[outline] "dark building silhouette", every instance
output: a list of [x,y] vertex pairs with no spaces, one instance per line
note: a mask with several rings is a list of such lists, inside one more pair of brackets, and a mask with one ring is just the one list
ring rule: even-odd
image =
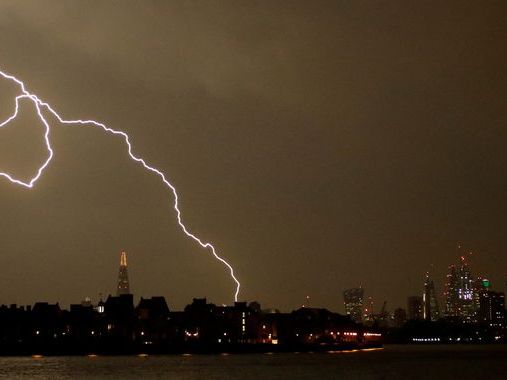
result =
[[360,287],[356,288],[347,289],[343,292],[344,302],[346,314],[349,315],[352,320],[359,323],[362,322],[363,312],[363,305],[364,289]]
[[253,301],[248,304],[249,308],[256,312],[261,312],[261,305],[257,301]]
[[492,327],[501,327],[505,325],[505,294],[501,292],[496,292],[488,290],[481,293],[480,298],[479,305],[479,321],[488,324]]
[[98,316],[95,311],[92,305],[74,304],[70,306],[70,310],[66,315],[64,323],[66,327],[64,332],[66,336],[74,341],[87,341],[94,338],[100,334],[101,327]]
[[134,334],[134,330],[136,319],[133,300],[133,295],[129,294],[123,294],[119,296],[108,296],[104,306],[103,322],[107,343],[111,345],[116,345],[123,344],[127,345],[133,342],[135,336]]
[[363,321],[368,324],[370,324],[375,321],[374,320],[374,302],[372,297],[370,296],[365,303],[365,305],[363,315]]
[[38,339],[43,339],[52,337],[56,335],[57,337],[61,332],[61,327],[59,322],[62,312],[58,304],[50,304],[46,302],[36,302],[31,310],[32,330],[35,335]]
[[423,299],[423,311],[424,315],[423,316],[425,320],[433,321],[437,321],[440,317],[440,313],[439,306],[436,294],[433,280],[430,277],[428,272],[425,278],[424,286]]
[[127,261],[126,252],[122,250],[120,257],[120,265],[119,270],[117,290],[117,294],[118,296],[128,294],[130,294],[129,277],[128,279]]
[[402,327],[405,323],[407,320],[407,314],[406,310],[401,308],[398,308],[394,310],[393,317],[393,323],[395,327]]
[[424,307],[423,298],[420,296],[410,296],[407,300],[408,319],[411,320],[419,320],[424,319]]
[[[383,344],[381,334],[365,330],[363,326],[354,322],[351,318],[322,309],[304,307],[289,313],[282,313],[275,309],[263,311],[259,302],[236,302],[231,306],[218,306],[208,302],[205,298],[197,298],[182,311],[171,312],[164,297],[141,298],[136,307],[129,286],[126,253],[122,252],[120,258],[120,266],[116,296],[109,295],[104,303],[101,295],[98,303],[94,304],[89,297],[82,302],[70,305],[70,310],[62,310],[58,303],[37,302],[33,307],[0,306],[0,355],[23,355],[124,354],[145,353],[230,352],[315,351],[371,347]],[[362,309],[362,288],[357,292],[351,291],[348,301],[353,303],[352,308],[355,316],[360,318]]]
[[279,339],[284,342],[289,342],[292,344],[329,344],[333,342],[337,342],[344,343],[356,340],[358,336],[358,329],[356,324],[346,317],[338,314],[333,313],[326,309],[314,308],[308,308],[306,307],[295,310],[286,317],[284,323],[280,323],[278,327],[279,333]]
[[164,297],[157,296],[159,297],[143,298],[142,297],[135,311],[138,323],[135,334],[135,340],[144,345],[159,345],[167,341],[174,341],[175,336],[175,332],[171,329],[172,325],[170,322],[170,311],[168,306]]
[[164,297],[142,298],[135,307],[132,294],[109,296],[102,304],[103,310],[89,302],[70,305],[70,310],[61,310],[59,305],[39,302],[32,307],[0,306],[0,355],[34,355],[105,354],[219,352],[261,352],[316,351],[372,347],[383,344],[380,334],[352,321],[350,317],[331,312],[325,309],[304,307],[289,313],[263,312],[257,303],[236,302],[233,306],[219,306],[209,303],[204,299],[196,299],[182,311],[170,312]]

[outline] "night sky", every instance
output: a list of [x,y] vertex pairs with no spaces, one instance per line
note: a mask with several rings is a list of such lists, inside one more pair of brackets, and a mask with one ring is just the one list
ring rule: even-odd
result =
[[[343,312],[342,289],[362,285],[379,307],[387,299],[389,309],[406,304],[406,296],[421,293],[425,271],[431,271],[441,294],[447,265],[458,261],[457,242],[461,242],[466,252],[473,251],[470,261],[473,273],[491,277],[495,289],[504,291],[507,268],[507,1],[239,1],[101,1],[5,1],[0,2],[0,69],[21,78],[32,92],[50,103],[65,118],[97,119],[130,135],[136,153],[164,172],[178,189],[185,224],[199,236],[212,242],[234,267],[242,284],[241,300],[258,300],[263,306],[291,310],[311,296],[311,305]],[[127,250],[131,288],[136,296],[164,295],[172,309],[180,309],[194,297],[206,297],[214,303],[231,303],[235,286],[225,268],[179,230],[172,207],[173,197],[160,180],[129,159],[124,142],[95,128],[62,126],[50,118],[55,159],[32,191],[0,179],[0,303],[28,304],[40,299],[65,305],[115,292],[120,250]],[[19,118],[8,128],[0,129],[0,169],[28,180],[45,157],[42,127],[30,102],[24,102]],[[0,80],[0,119],[12,114],[15,86]]]

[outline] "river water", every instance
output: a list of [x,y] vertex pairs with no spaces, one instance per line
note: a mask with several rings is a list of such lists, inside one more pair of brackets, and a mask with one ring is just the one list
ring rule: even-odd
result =
[[386,346],[383,350],[360,351],[337,353],[313,353],[209,355],[86,357],[0,357],[0,379],[8,379],[183,379],[189,380],[200,379],[239,379],[243,380],[286,379],[423,379],[427,380],[448,379],[507,379],[507,346]]

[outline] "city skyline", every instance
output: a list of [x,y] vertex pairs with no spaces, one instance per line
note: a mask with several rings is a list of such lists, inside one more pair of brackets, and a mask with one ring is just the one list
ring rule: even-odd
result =
[[138,0],[0,0],[0,359],[0,377],[12,379],[238,379],[391,379],[503,379],[507,375],[507,330],[507,0],[362,0],[358,1]]
[[[449,265],[443,301],[444,308],[440,308],[433,280],[428,272],[425,274],[422,295],[408,295],[406,308],[397,307],[390,311],[386,306],[388,300],[384,301],[379,311],[374,308],[374,300],[370,297],[365,298],[365,291],[362,287],[345,289],[342,293],[344,310],[329,310],[318,305],[311,305],[309,296],[305,297],[305,303],[293,309],[324,310],[348,317],[351,321],[364,326],[384,329],[389,328],[400,328],[407,322],[420,320],[435,323],[444,320],[462,325],[488,323],[492,327],[504,327],[506,314],[505,303],[505,293],[503,289],[494,288],[489,279],[480,275],[473,275],[466,257],[460,255],[458,268],[453,264]],[[111,302],[115,303],[127,296],[130,303],[134,303],[137,298],[141,304],[150,298],[163,300],[164,304],[168,305],[164,295],[156,295],[134,294],[131,290],[128,274],[127,255],[126,251],[122,250],[119,257],[119,269],[117,279],[116,294],[107,293],[107,298],[101,292],[96,299],[86,295],[79,304],[74,303],[69,305],[71,310],[78,305],[85,307],[91,307],[96,312],[100,314],[104,312],[104,305]],[[262,309],[258,300],[244,300],[240,302],[236,301],[231,306],[246,305],[253,310],[267,314],[274,313],[287,313],[278,308],[270,307]],[[40,305],[60,308],[59,300],[52,306],[46,301],[38,300],[34,306]],[[31,311],[32,305],[20,305],[19,310]],[[17,304],[10,304],[10,309],[17,310]],[[207,298],[193,298],[194,302]],[[223,303],[220,307],[231,307]],[[2,304],[2,308],[6,309],[8,305]]]
[[[449,273],[447,274],[443,291],[438,292],[428,271],[422,280],[420,292],[412,294],[406,293],[405,303],[401,305],[391,304],[389,294],[384,295],[381,300],[374,300],[362,286],[341,290],[338,299],[337,305],[314,305],[318,307],[324,307],[333,312],[348,316],[355,322],[370,324],[376,320],[384,318],[395,319],[397,311],[402,310],[407,316],[407,320],[414,319],[433,321],[448,317],[460,317],[464,315],[469,318],[475,313],[479,313],[479,299],[473,299],[480,296],[476,292],[479,287],[490,292],[504,294],[507,289],[507,281],[501,285],[495,287],[489,278],[481,274],[475,275],[470,272],[469,264],[464,256],[459,256],[460,265],[457,272],[454,263],[448,266]],[[87,293],[81,298],[82,302],[97,305],[104,300],[104,296],[110,297],[113,293],[117,296],[129,294],[136,299],[143,299],[143,297],[169,297],[165,294],[156,293],[150,294],[139,294],[131,291],[127,263],[127,251],[121,250],[119,258],[119,267],[116,284],[115,291],[102,291],[96,294]],[[240,302],[258,302],[269,309],[286,312],[301,307],[312,307],[308,294],[301,303],[295,305],[290,309],[284,309],[276,305],[266,305],[262,303],[263,299],[245,299]],[[70,305],[77,300],[75,299],[68,303],[62,303],[58,300],[48,300],[42,296],[37,302],[41,299],[63,305]],[[464,312],[461,304],[461,297],[466,303]],[[174,308],[170,298],[166,301]],[[474,311],[466,311],[470,307],[475,307]],[[466,276],[461,272],[465,270]],[[222,303],[223,306],[231,304]]]

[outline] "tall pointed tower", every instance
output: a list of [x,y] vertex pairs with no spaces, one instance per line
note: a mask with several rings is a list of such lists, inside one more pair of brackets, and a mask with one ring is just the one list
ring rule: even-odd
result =
[[118,278],[117,295],[121,295],[130,294],[129,281],[128,277],[126,252],[122,250],[120,257],[120,265]]
[[433,281],[430,277],[429,272],[427,272],[425,277],[423,297],[423,316],[425,320],[433,321],[437,321],[440,317],[440,313],[439,306],[435,290],[435,286]]

